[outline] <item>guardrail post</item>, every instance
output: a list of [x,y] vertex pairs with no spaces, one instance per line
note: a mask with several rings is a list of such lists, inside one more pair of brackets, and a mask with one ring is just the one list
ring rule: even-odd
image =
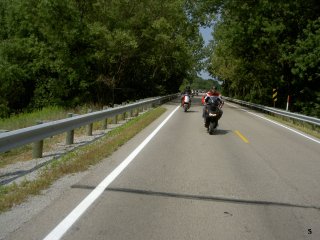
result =
[[[143,107],[145,106],[141,105],[143,106],[139,106],[139,111],[138,109],[139,113],[143,112]],[[140,99],[139,101],[141,101]],[[138,113],[138,115],[139,115],[139,114]]]
[[[87,127],[87,136],[92,136],[93,124],[94,123],[90,123]],[[89,108],[88,113],[91,113],[92,111],[92,109],[90,109]]]
[[[37,142],[34,142],[33,146],[32,157],[35,158],[42,158],[43,154],[43,140],[41,140]],[[40,121],[37,121],[37,125],[41,124],[44,122]]]
[[134,114],[134,110],[132,108],[129,113],[129,117],[132,118]]
[[[137,107],[136,109],[135,107],[135,112],[134,116],[137,117],[139,114],[139,107]],[[139,100],[134,101],[137,103],[138,101]]]
[[155,104],[155,107],[159,107],[160,105],[160,100],[157,100]]
[[[113,119],[113,123],[116,124],[118,123],[118,115],[115,115]],[[118,104],[114,104],[114,107],[118,107]]]
[[[71,130],[67,132],[66,135],[66,145],[70,145],[74,143],[74,130]],[[67,117],[69,118],[74,116],[73,113],[68,113]]]
[[[103,128],[104,130],[107,129],[108,122],[108,118],[107,118],[103,120]],[[103,110],[105,110],[109,107],[105,106],[104,105]]]
[[[137,113],[139,110],[138,111],[139,107],[137,107],[134,109],[136,113],[135,112],[135,116],[137,116]],[[138,100],[135,100],[135,103],[138,103]]]
[[[123,115],[123,120],[126,120],[126,112],[124,112]],[[123,101],[122,106],[125,106],[126,104],[126,102],[124,102]]]

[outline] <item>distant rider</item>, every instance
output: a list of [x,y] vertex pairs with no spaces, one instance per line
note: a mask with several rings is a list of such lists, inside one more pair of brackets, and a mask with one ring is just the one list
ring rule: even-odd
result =
[[191,106],[191,91],[190,86],[187,86],[185,90],[182,95],[181,100],[181,106],[185,105],[184,104],[184,98],[187,94],[188,97],[189,95],[190,103]]

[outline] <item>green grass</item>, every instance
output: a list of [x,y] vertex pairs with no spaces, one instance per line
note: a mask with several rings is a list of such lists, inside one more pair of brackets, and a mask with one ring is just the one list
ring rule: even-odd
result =
[[59,159],[58,159],[45,168],[37,179],[33,181],[25,181],[20,184],[15,184],[8,186],[0,186],[0,213],[8,210],[14,206],[23,202],[31,195],[39,194],[42,190],[46,189],[56,180],[66,175],[87,170],[90,166],[94,165],[109,156],[121,146],[151,123],[167,110],[163,108],[159,107],[134,118],[123,125],[110,131],[108,134],[95,142],[89,145],[79,148],[72,152],[68,153]]
[[[0,119],[0,129],[14,130],[34,125],[37,120],[53,121],[66,118],[68,113],[84,114],[88,112],[89,108],[98,110],[98,108],[94,106],[83,106],[75,109],[70,110],[66,110],[62,108],[57,107],[53,107],[45,108],[41,110],[31,113],[25,113],[18,115],[13,116],[8,119]],[[29,161],[32,157],[32,143],[24,146],[12,149],[9,151],[4,153],[0,153],[0,168],[2,168],[9,164],[13,164],[17,162]],[[44,152],[51,151],[53,146],[58,143],[65,141],[65,134],[60,134],[50,138],[46,138],[44,142]],[[75,136],[86,135],[86,126],[76,129],[75,130]],[[103,121],[93,123],[93,131],[100,129],[102,129]],[[123,120],[123,114],[117,116],[119,121]],[[112,123],[113,119],[108,119],[108,124]],[[137,109],[133,114],[138,114]]]
[[35,111],[28,113],[24,113],[13,115],[9,118],[0,118],[0,130],[14,130],[27,127],[36,125],[40,121],[44,122],[57,120],[67,118],[69,113],[79,114],[83,114],[87,113],[89,109],[98,110],[102,110],[95,106],[84,105],[86,106],[77,107],[73,109],[65,109],[61,107],[55,106],[47,107],[40,110]]
[[312,136],[317,137],[315,138],[320,138],[320,127],[307,123],[292,119],[284,117],[269,115],[264,115],[268,118],[275,121],[288,126],[289,127],[294,128]]
[[66,118],[67,114],[67,110],[61,109],[63,108],[52,106],[54,107],[48,107],[41,110],[35,111],[31,113],[24,113],[16,115],[11,116],[10,118],[0,119],[0,129],[7,130],[14,130],[31,126],[36,125],[38,121],[50,121],[59,119]]

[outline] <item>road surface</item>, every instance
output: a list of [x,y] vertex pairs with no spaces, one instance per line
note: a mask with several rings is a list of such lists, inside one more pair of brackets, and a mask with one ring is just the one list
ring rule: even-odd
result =
[[223,108],[224,112],[215,135],[209,135],[203,125],[200,97],[195,97],[189,111],[184,113],[177,100],[166,104],[167,112],[90,172],[77,183],[69,187],[68,191],[16,231],[10,235],[7,239],[65,239],[69,240],[108,239],[116,240],[187,239],[218,239],[223,240],[236,239],[251,240],[262,239],[271,240],[288,239],[292,240],[311,239],[320,239],[320,139],[311,139],[260,117],[260,113],[255,113],[233,104],[226,103]]

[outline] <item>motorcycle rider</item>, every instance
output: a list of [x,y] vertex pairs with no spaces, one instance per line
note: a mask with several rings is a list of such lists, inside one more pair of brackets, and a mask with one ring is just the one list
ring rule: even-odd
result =
[[[190,86],[187,86],[183,94],[182,93],[181,102],[181,106],[183,106],[184,102],[184,98],[187,94],[190,98],[191,92]],[[190,106],[191,104],[191,97],[190,99]]]
[[220,119],[223,113],[223,111],[221,109],[224,103],[224,101],[222,99],[221,93],[217,91],[215,86],[213,86],[202,98],[202,104],[204,105],[203,112],[204,123],[206,127],[206,115],[207,103],[210,98],[210,97],[214,96],[218,98],[218,101],[220,101],[218,109],[219,112],[217,113],[219,114],[218,119]]

